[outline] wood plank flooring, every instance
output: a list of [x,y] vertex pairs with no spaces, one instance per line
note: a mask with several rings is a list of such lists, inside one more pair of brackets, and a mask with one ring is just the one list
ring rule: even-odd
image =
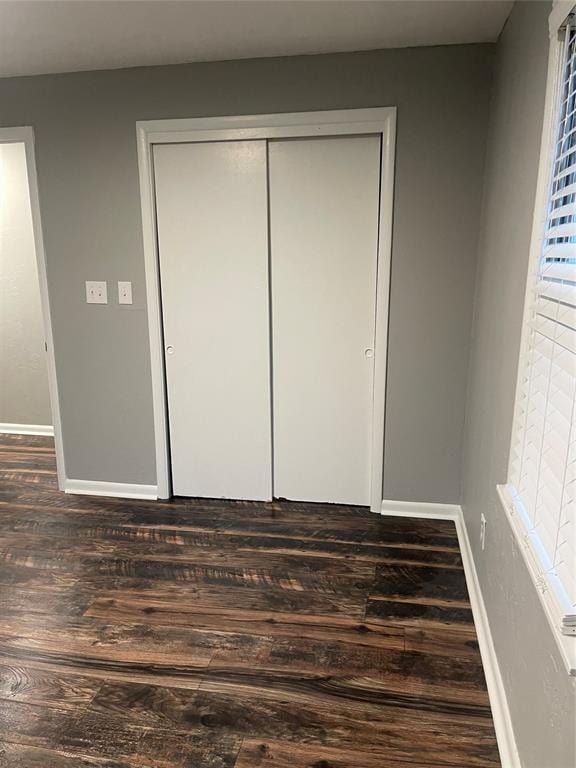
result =
[[0,435],[0,766],[14,768],[426,768],[486,768],[500,765],[489,703],[454,525],[449,522],[380,517],[358,507],[286,503],[267,504],[178,499],[162,503],[63,495],[57,491],[53,443],[47,438]]

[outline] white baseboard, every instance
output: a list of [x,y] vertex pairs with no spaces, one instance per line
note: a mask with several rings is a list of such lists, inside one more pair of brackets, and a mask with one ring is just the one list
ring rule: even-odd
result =
[[24,424],[0,423],[0,433],[11,434],[29,435],[50,436],[54,437],[54,428],[50,425],[34,425]]
[[503,768],[522,768],[517,748],[505,690],[491,633],[485,606],[461,507],[457,505],[387,501],[383,501],[381,515],[454,520],[456,527],[470,600],[488,691],[501,761]]
[[131,484],[108,482],[66,479],[63,490],[67,493],[71,494],[113,497],[136,499],[158,499],[157,485]]
[[461,506],[452,504],[427,503],[387,500],[382,500],[382,514],[393,516],[414,517],[438,519],[449,519],[456,520],[462,513]]
[[503,768],[522,768],[518,752],[505,690],[491,633],[487,614],[462,511],[456,521],[456,525],[470,599],[489,695],[497,739]]

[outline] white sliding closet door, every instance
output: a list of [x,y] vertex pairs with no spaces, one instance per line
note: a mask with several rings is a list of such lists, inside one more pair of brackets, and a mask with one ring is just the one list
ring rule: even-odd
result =
[[269,151],[273,358],[274,496],[298,500],[369,504],[377,254],[381,141],[379,136],[270,140]]
[[267,190],[266,142],[260,141],[160,145],[154,148],[158,234],[164,330],[173,490],[176,495],[267,500],[272,496]]

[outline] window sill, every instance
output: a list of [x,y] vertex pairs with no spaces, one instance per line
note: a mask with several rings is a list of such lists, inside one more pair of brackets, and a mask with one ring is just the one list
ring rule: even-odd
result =
[[505,512],[541,603],[562,658],[570,675],[576,676],[576,636],[563,634],[560,629],[560,614],[558,604],[550,586],[530,545],[526,530],[515,506],[514,498],[509,485],[498,485],[497,490],[500,501]]

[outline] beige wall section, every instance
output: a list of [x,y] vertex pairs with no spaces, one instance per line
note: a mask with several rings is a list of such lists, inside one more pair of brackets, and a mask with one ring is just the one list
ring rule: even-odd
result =
[[20,424],[51,425],[51,418],[42,315],[26,166],[24,143],[0,144],[0,424]]
[[[458,502],[472,294],[493,45],[471,45],[240,61],[8,79],[0,80],[0,125],[33,125],[35,138],[67,473],[70,478],[152,484],[155,480],[152,403],[135,130],[136,120],[397,105],[398,109],[397,171],[393,252],[384,495],[388,498],[442,502]],[[111,303],[107,306],[85,305],[83,282],[88,279],[109,281]],[[133,280],[135,305],[119,307],[114,297],[115,280]]]
[[[524,2],[516,4],[499,43],[489,139],[483,222],[481,234],[466,433],[464,504],[465,516],[524,768],[572,768],[576,765],[575,736],[576,679],[570,678],[561,660],[541,605],[497,496],[495,485],[506,481],[513,414],[523,308],[543,117],[548,50],[548,3]],[[486,550],[479,548],[479,522],[482,511],[487,517]]]

